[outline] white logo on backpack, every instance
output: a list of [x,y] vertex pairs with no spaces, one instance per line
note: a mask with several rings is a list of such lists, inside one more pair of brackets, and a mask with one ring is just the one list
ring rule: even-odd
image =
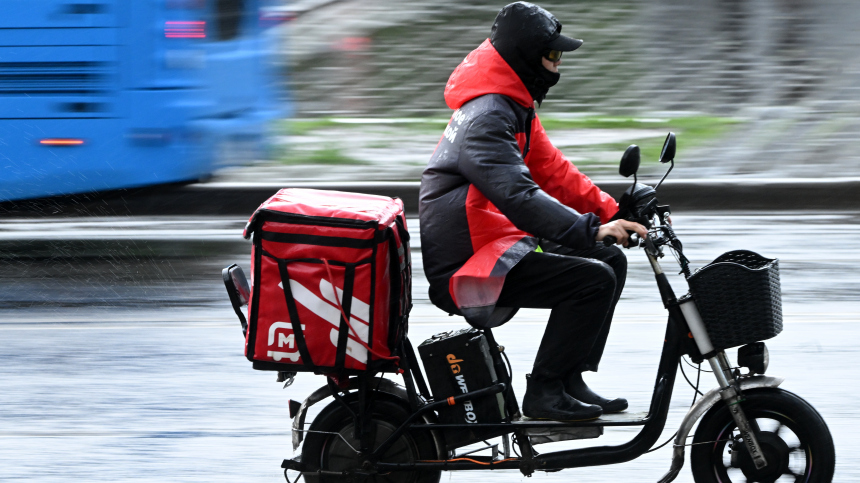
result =
[[[282,332],[275,332],[279,329],[288,329],[292,330],[292,325],[288,322],[275,322],[270,326],[268,336],[268,346],[271,347],[275,345],[275,337],[277,333],[277,347],[282,349],[285,345],[289,348],[295,348],[294,334],[287,335]],[[286,358],[293,362],[297,362],[300,356],[298,351],[287,352],[281,351],[268,351],[267,355],[277,362]],[[303,331],[305,327],[303,323],[301,327]]]
[[[339,332],[339,328],[342,317],[335,298],[334,290],[337,290],[337,297],[342,303],[343,289],[334,287],[332,283],[324,279],[320,280],[319,290],[324,299],[320,298],[309,289],[296,280],[290,279],[290,287],[294,300],[322,319],[335,326],[330,332],[330,341],[336,348]],[[352,296],[350,312],[350,335],[367,344],[369,333],[369,326],[368,322],[370,310],[369,304]],[[351,338],[347,338],[346,355],[355,359],[363,364],[367,363],[367,351],[363,345]],[[292,352],[283,352],[269,351],[268,355],[276,361],[287,358],[294,362],[298,361],[299,357],[298,351]],[[277,328],[292,329],[290,322],[275,322],[270,328],[268,343],[270,348],[276,343],[274,335]],[[293,347],[294,341],[294,334],[290,334],[282,339],[278,339],[278,347],[282,347],[281,342],[289,343],[289,347]],[[283,290],[283,283],[279,282],[278,286]],[[303,323],[302,329],[306,328]]]

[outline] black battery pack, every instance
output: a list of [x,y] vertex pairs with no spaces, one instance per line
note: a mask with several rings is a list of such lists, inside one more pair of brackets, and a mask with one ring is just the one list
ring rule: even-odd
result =
[[[488,387],[498,382],[486,338],[478,329],[467,328],[435,335],[421,343],[418,348],[430,386],[434,400],[440,401],[456,395]],[[504,396],[500,393],[473,400],[468,400],[453,406],[447,406],[439,410],[439,422],[445,424],[464,424],[464,429],[449,429],[445,431],[445,440],[449,450],[489,438],[502,433],[502,431],[477,430],[468,428],[468,424],[483,423],[498,423],[505,419]]]

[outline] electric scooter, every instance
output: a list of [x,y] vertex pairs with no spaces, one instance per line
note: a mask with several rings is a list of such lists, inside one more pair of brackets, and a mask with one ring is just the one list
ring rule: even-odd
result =
[[[619,202],[625,218],[648,227],[647,238],[629,237],[627,247],[641,247],[653,270],[661,298],[669,316],[648,413],[607,414],[595,420],[572,422],[533,420],[522,416],[511,384],[512,372],[504,351],[489,329],[472,329],[475,340],[485,344],[492,380],[484,387],[442,394],[431,393],[407,336],[400,347],[403,384],[367,372],[348,378],[333,377],[301,403],[290,401],[294,450],[304,442],[299,456],[281,463],[289,483],[289,471],[297,471],[308,483],[349,482],[437,483],[442,471],[517,469],[529,477],[536,471],[552,472],[563,469],[628,462],[652,450],[665,427],[677,371],[684,355],[700,365],[707,360],[718,386],[702,395],[688,411],[674,437],[671,467],[659,482],[672,482],[682,469],[688,447],[695,482],[831,482],[834,473],[835,451],[830,431],[820,414],[799,396],[779,388],[784,379],[766,374],[769,356],[764,341],[782,331],[778,262],[744,250],[726,253],[698,271],[692,271],[669,219],[670,206],[658,205],[656,192],[674,166],[676,134],[668,133],[659,162],[672,164],[655,188],[638,182],[639,148],[632,144],[622,156],[619,173],[635,180]],[[642,428],[634,438],[623,444],[537,453],[533,445],[549,442],[600,437],[605,427],[636,426]],[[241,307],[247,303],[247,280],[235,264],[222,273],[234,307],[242,322]],[[677,298],[659,261],[667,250],[673,252],[691,291]],[[498,407],[499,417],[492,422],[470,422],[469,411],[481,404]],[[334,399],[306,426],[307,409],[328,397]],[[463,446],[500,437],[502,443],[464,451]],[[725,349],[740,346],[736,366],[731,363]],[[468,417],[454,422],[447,415],[456,410]],[[280,373],[279,381],[289,383],[295,373]],[[691,443],[688,437],[698,421]]]

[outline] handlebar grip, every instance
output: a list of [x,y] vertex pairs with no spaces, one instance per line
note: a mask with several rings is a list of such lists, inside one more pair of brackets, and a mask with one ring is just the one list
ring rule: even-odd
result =
[[629,237],[628,240],[626,248],[630,249],[628,248],[638,247],[640,244],[641,240],[636,233],[632,233]]
[[[629,235],[628,242],[627,246],[624,248],[629,248],[639,246],[641,238],[637,237],[635,232],[631,231],[628,231]],[[617,238],[611,235],[607,235],[603,240],[603,244],[608,247],[617,244]]]

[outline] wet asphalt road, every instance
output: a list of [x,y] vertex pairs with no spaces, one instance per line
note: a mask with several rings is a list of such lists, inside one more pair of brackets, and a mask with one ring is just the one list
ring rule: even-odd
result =
[[[301,399],[324,382],[320,376],[300,375],[293,386],[283,391],[272,373],[253,371],[243,356],[240,330],[220,283],[219,270],[233,261],[248,267],[249,246],[240,237],[243,219],[122,218],[0,221],[0,331],[0,481],[281,481],[280,460],[292,456],[286,399]],[[860,481],[860,431],[855,404],[860,375],[857,370],[860,310],[860,252],[855,247],[860,231],[860,213],[787,213],[749,214],[677,213],[675,226],[695,267],[728,250],[743,247],[781,260],[786,330],[767,344],[771,351],[771,374],[787,377],[783,387],[802,395],[821,412],[833,432],[837,450],[837,481]],[[630,251],[630,272],[600,372],[588,380],[601,393],[628,397],[632,411],[647,411],[666,318],[643,254]],[[542,481],[656,481],[669,467],[670,448],[664,448],[632,462],[608,467],[575,469],[533,476]],[[513,360],[515,388],[520,395],[542,331],[545,311],[529,310],[494,332]],[[410,337],[416,345],[431,334],[464,326],[462,320],[445,316],[427,303],[419,251],[415,249],[415,300]],[[671,435],[692,400],[692,392],[680,376],[663,440]],[[568,445],[615,444],[631,439],[636,429],[613,429],[600,439]],[[487,479],[486,472],[443,473],[443,480],[468,482]],[[499,481],[523,481],[518,471],[499,471],[492,476]],[[686,466],[677,481],[693,481]],[[703,375],[702,387],[713,387],[710,375]],[[679,293],[682,279],[672,280]],[[542,453],[553,446],[537,446]]]

